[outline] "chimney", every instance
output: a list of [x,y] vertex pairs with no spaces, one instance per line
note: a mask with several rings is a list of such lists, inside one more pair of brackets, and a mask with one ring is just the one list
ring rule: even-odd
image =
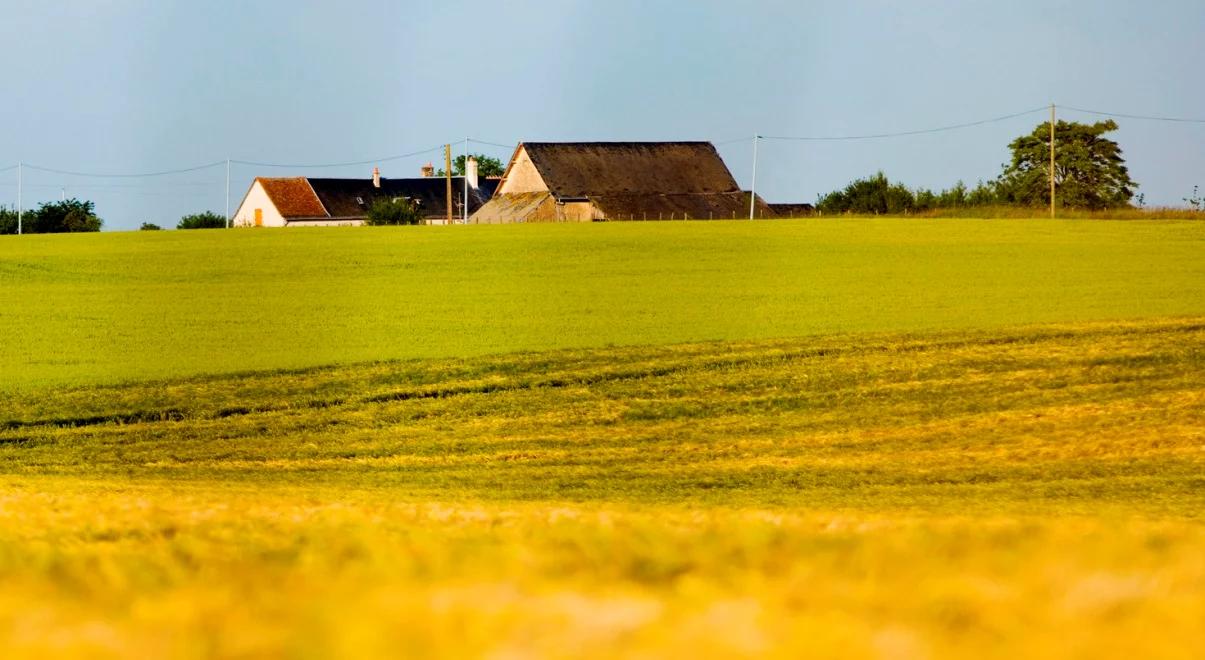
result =
[[478,162],[475,157],[469,156],[467,159],[465,169],[465,175],[467,179],[468,186],[473,189],[477,189],[479,186],[478,175]]
[[374,188],[380,188],[380,175],[379,168],[374,166],[373,171],[373,184]]
[[422,177],[427,178],[434,176],[435,170],[433,164],[429,162],[421,168],[421,173]]

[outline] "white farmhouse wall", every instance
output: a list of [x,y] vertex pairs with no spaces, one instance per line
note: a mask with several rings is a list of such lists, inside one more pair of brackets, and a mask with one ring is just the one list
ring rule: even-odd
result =
[[263,218],[262,226],[269,227],[286,227],[286,222],[268,196],[261,183],[257,180],[253,184],[233,218],[231,225],[241,227],[256,227],[255,216],[255,209],[261,209]]
[[548,191],[548,186],[544,181],[528,155],[524,147],[519,152],[504,181],[495,194],[504,194],[542,192]]
[[330,220],[308,220],[288,222],[285,226],[290,227],[322,227],[345,226],[362,226],[366,224],[363,220],[353,219],[332,219]]

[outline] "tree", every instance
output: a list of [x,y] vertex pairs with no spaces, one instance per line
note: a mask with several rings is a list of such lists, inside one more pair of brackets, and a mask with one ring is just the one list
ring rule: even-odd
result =
[[401,198],[387,199],[382,198],[374,201],[368,210],[366,224],[373,226],[402,225],[411,225],[422,224],[423,218],[414,205],[406,199]]
[[90,201],[82,201],[75,198],[63,201],[42,203],[37,211],[27,214],[23,231],[27,233],[56,233],[99,232],[104,222],[94,212],[94,203]]
[[151,223],[147,222],[143,222],[140,227],[140,231],[158,231],[162,228],[156,224]]
[[873,176],[853,181],[843,191],[835,191],[820,198],[817,204],[817,209],[826,214],[854,213],[859,214],[896,214],[910,212],[916,207],[916,198],[908,188],[899,183],[891,184],[883,172],[879,172]]
[[225,217],[210,211],[183,216],[177,225],[177,229],[205,229],[226,228],[227,222]]
[[9,234],[16,234],[18,227],[18,215],[16,210],[5,207],[0,207],[0,235]]
[[[470,155],[478,161],[478,174],[480,177],[501,176],[505,173],[505,167],[499,159],[494,158],[481,154],[472,154]],[[461,154],[453,159],[453,176],[463,176],[465,171],[465,155]],[[441,168],[435,175],[441,177],[446,176],[446,171]]]
[[[1055,125],[1055,172],[1056,200],[1061,206],[1090,209],[1103,209],[1128,206],[1138,185],[1131,180],[1119,144],[1102,135],[1117,130],[1118,126],[1112,119],[1089,125],[1060,121]],[[1018,138],[1011,143],[1012,159],[997,182],[997,190],[1002,202],[1032,206],[1049,205],[1050,149],[1050,122],[1037,125],[1032,133]]]

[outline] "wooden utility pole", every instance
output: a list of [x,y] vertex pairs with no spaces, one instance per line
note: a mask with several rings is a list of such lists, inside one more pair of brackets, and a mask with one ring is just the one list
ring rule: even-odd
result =
[[1050,216],[1053,220],[1055,216],[1055,126],[1056,119],[1055,110],[1055,104],[1051,103],[1051,108],[1050,131],[1050,178],[1049,182],[1050,192]]
[[449,144],[445,146],[445,157],[446,165],[445,169],[446,177],[446,193],[447,209],[446,222],[449,226],[453,224],[453,197],[452,174],[451,145]]

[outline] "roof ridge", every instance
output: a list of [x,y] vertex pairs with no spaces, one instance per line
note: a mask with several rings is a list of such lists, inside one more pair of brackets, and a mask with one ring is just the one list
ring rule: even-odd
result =
[[328,218],[333,217],[317,193],[309,179],[309,177],[302,177],[305,181],[307,186],[313,195]]

